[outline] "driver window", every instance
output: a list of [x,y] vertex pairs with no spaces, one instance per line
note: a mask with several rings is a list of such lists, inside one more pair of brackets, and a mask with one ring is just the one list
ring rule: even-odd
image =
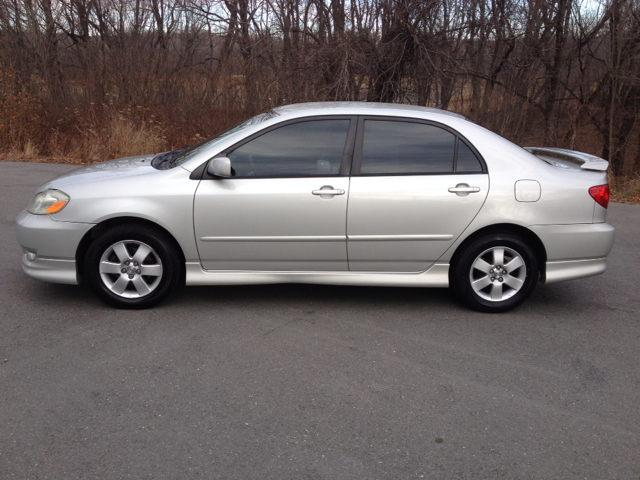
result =
[[237,177],[289,177],[338,176],[350,122],[348,119],[340,120],[333,119],[305,121],[280,127],[248,142],[227,154],[231,161],[232,173]]

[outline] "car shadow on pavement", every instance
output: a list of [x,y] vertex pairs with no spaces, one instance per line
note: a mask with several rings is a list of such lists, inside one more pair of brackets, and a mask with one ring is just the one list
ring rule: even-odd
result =
[[244,304],[252,302],[279,304],[306,302],[321,302],[337,305],[348,304],[352,305],[357,304],[370,307],[413,304],[414,305],[438,307],[458,307],[453,296],[448,289],[443,289],[375,287],[336,286],[300,284],[278,284],[272,285],[193,287],[182,288],[166,302],[175,305],[192,305],[196,304],[213,305],[222,302],[226,304]]

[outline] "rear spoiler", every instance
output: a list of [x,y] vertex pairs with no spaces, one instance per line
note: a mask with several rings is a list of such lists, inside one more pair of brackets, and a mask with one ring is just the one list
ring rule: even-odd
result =
[[581,164],[581,168],[587,170],[606,171],[609,165],[608,161],[596,156],[581,152],[558,148],[536,147],[525,147],[526,150],[535,155],[544,156],[551,156],[563,158]]

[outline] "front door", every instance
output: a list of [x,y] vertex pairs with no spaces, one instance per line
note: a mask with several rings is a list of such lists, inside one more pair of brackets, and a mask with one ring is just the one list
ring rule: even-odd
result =
[[324,271],[343,271],[348,269],[346,246],[346,219],[349,179],[347,174],[351,153],[346,147],[351,121],[349,117],[300,120],[270,129],[266,133],[255,135],[223,153],[231,159],[232,177],[225,179],[212,179],[202,180],[196,192],[194,203],[194,222],[196,239],[202,266],[205,270]]

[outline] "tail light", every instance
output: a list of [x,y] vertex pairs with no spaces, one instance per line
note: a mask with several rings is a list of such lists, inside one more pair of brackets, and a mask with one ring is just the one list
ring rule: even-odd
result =
[[606,209],[609,203],[610,193],[608,184],[603,185],[594,186],[589,189],[589,193],[595,201]]

